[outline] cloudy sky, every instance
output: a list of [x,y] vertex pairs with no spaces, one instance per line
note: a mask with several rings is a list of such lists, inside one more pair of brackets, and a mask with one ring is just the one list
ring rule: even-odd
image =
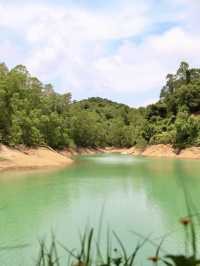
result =
[[200,66],[200,0],[194,0],[33,0],[0,0],[0,61],[5,62],[10,68],[18,64],[24,64],[32,74],[38,77],[45,83],[52,83],[58,92],[71,91],[74,100],[94,96],[99,96],[108,98],[134,106],[146,105],[157,100],[167,73],[174,72],[178,66],[180,61],[188,61],[191,66]]

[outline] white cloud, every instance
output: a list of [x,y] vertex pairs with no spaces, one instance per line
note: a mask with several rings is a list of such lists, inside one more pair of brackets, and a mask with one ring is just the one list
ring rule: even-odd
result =
[[180,28],[174,28],[161,35],[157,35],[149,37],[142,43],[140,45],[136,45],[130,42],[125,41],[117,51],[115,55],[102,59],[97,62],[97,68],[102,75],[99,81],[103,80],[111,90],[114,88],[116,92],[127,93],[125,92],[133,93],[133,95],[140,95],[142,91],[145,94],[151,90],[155,90],[159,91],[164,81],[165,75],[170,72],[175,71],[180,61],[185,60],[196,65],[200,62],[200,36],[195,36],[191,35]]
[[[45,82],[54,81],[57,89],[62,90],[69,89],[75,97],[98,95],[103,96],[113,95],[113,98],[131,103],[130,99],[133,98],[132,104],[141,104],[150,101],[144,97],[146,93],[151,100],[158,95],[166,73],[174,71],[181,60],[186,60],[196,65],[200,62],[200,37],[195,33],[199,30],[196,24],[198,3],[194,0],[189,1],[183,0],[171,1],[165,14],[154,10],[155,1],[135,1],[124,0],[121,5],[115,7],[111,10],[93,10],[76,7],[64,7],[38,4],[10,5],[0,5],[1,18],[0,27],[19,34],[26,51],[26,57],[20,54],[21,59],[20,63],[26,64],[31,71]],[[144,37],[146,33],[152,31],[155,25],[159,27],[160,23],[176,23],[180,22],[179,26],[173,26],[162,33],[153,33]],[[10,43],[7,48],[0,46],[0,58],[10,57]],[[18,42],[13,44],[13,53],[17,53]],[[135,41],[139,35],[143,39],[139,42]],[[165,16],[171,12],[171,18]],[[17,60],[20,56],[12,56]],[[141,96],[141,100],[136,99]]]

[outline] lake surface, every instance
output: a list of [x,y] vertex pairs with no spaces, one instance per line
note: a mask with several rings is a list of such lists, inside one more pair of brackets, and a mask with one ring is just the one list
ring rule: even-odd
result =
[[[184,247],[182,228],[178,221],[180,217],[186,215],[186,211],[182,187],[183,180],[195,203],[199,203],[200,187],[200,165],[199,161],[163,159],[153,159],[111,154],[113,155],[106,155],[84,156],[76,157],[76,163],[70,167],[62,170],[49,172],[45,171],[0,173],[0,265],[34,265],[34,261],[37,257],[38,240],[48,238],[52,230],[56,235],[57,239],[71,249],[77,246],[79,235],[79,231],[83,231],[87,224],[98,228],[100,214],[103,208],[103,234],[107,227],[116,231],[126,246],[132,250],[140,239],[130,231],[135,231],[145,236],[151,235],[151,239],[157,239],[167,233],[173,232],[165,241],[163,247],[167,252],[181,251]],[[144,265],[150,265],[146,258],[154,254],[156,248],[147,243],[143,250],[143,258],[138,257],[139,265],[142,260]],[[10,247],[27,244],[29,246],[19,249],[1,249],[1,247]]]

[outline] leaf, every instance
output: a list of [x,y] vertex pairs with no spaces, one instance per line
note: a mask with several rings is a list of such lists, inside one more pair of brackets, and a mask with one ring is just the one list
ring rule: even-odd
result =
[[188,257],[181,255],[167,255],[166,258],[168,258],[172,260],[176,266],[195,266],[199,264],[199,261],[195,259],[195,257],[194,256]]
[[122,250],[124,257],[125,261],[127,262],[128,261],[128,257],[124,246],[122,242],[116,233],[113,231],[113,233],[119,244]]
[[161,261],[167,266],[174,266],[172,264],[167,261],[162,259]]
[[87,266],[89,264],[91,251],[91,246],[93,235],[94,230],[93,227],[90,231],[88,241],[87,251],[86,264]]

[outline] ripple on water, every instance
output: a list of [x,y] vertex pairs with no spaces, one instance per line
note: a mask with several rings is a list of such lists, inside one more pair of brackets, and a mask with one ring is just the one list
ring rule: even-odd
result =
[[130,165],[128,164],[139,163],[143,161],[143,159],[142,158],[126,155],[116,154],[112,154],[110,155],[102,155],[90,156],[86,156],[85,155],[84,160],[87,160],[92,161],[98,164],[113,164],[111,165],[118,164],[123,164]]

